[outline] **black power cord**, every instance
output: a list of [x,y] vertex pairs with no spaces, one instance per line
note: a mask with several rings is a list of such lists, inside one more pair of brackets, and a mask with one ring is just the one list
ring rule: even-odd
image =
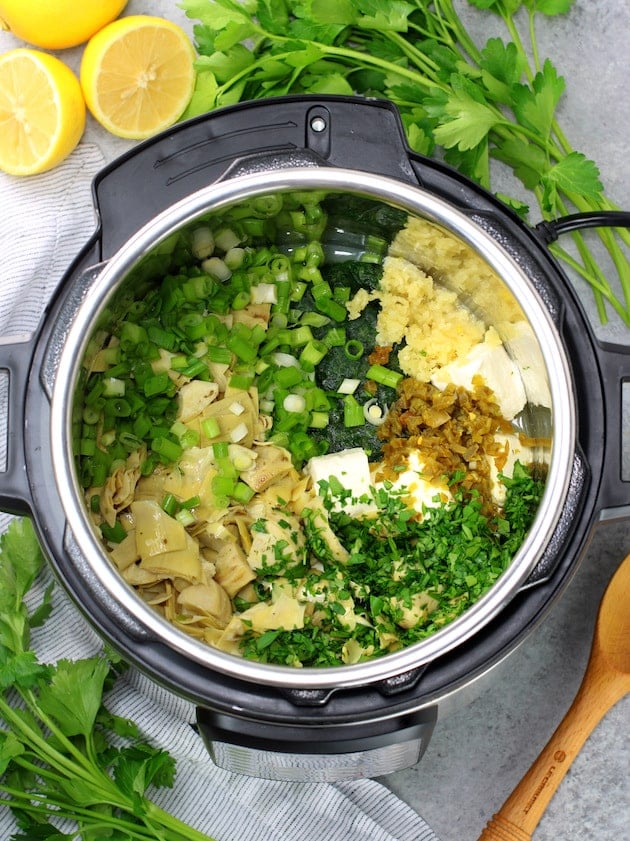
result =
[[536,225],[535,229],[542,237],[546,244],[550,244],[556,241],[561,235],[585,228],[604,227],[630,227],[630,211],[594,211],[571,214],[554,220],[543,220]]

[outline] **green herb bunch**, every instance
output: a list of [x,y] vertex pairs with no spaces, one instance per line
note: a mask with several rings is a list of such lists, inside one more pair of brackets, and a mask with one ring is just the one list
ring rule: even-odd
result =
[[[547,221],[574,211],[618,210],[605,195],[596,164],[572,148],[555,116],[566,83],[550,59],[540,57],[536,34],[537,17],[568,13],[574,0],[468,0],[469,4],[497,15],[505,25],[507,40],[494,36],[478,47],[451,0],[269,0],[182,0],[180,5],[193,21],[196,45],[199,53],[197,87],[185,118],[240,101],[290,94],[359,94],[390,99],[400,111],[410,148],[427,156],[438,155],[486,188],[491,189],[491,158],[508,165]],[[553,243],[553,252],[592,287],[601,321],[607,322],[609,306],[630,327],[630,264],[624,246],[630,245],[630,234],[625,230],[602,229],[599,234],[616,272],[621,293],[609,280],[583,235],[574,232],[572,252]],[[499,194],[500,198],[525,218],[530,210],[525,202]]]
[[30,630],[44,623],[51,611],[50,588],[36,608],[30,612],[24,601],[44,561],[29,519],[15,519],[0,539],[0,804],[13,811],[19,830],[12,840],[61,841],[213,841],[207,836],[189,827],[149,800],[145,793],[151,787],[173,786],[175,770],[174,759],[166,752],[144,741],[134,723],[107,712],[102,698],[122,669],[117,657],[101,655],[79,660],[62,660],[53,665],[41,664],[30,646]]

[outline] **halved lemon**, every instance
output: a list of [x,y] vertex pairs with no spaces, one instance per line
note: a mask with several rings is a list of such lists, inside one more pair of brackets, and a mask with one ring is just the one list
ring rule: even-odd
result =
[[26,48],[18,48],[0,55],[0,169],[12,175],[31,175],[51,169],[67,157],[77,145],[85,129],[86,109],[79,81],[72,71],[58,59],[48,54]]
[[194,65],[195,53],[190,39],[180,26],[164,19],[150,16],[136,15],[119,19],[106,26],[90,39],[85,48],[80,69],[80,79],[87,106],[96,120],[115,136],[132,139],[145,139],[174,124],[184,111],[192,96],[195,79]]

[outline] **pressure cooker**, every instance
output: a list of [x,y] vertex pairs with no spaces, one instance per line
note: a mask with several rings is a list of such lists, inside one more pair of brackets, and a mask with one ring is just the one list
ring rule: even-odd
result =
[[[0,480],[0,509],[31,516],[53,572],[87,620],[131,664],[196,706],[198,728],[216,765],[236,772],[273,779],[327,781],[382,775],[413,765],[423,756],[439,713],[492,673],[545,616],[569,584],[598,520],[630,516],[630,487],[622,475],[622,386],[630,374],[630,348],[597,340],[572,285],[547,247],[555,238],[582,227],[628,225],[628,213],[578,214],[532,227],[487,191],[443,163],[410,151],[397,110],[388,102],[357,97],[288,96],[227,107],[183,123],[138,146],[105,168],[93,182],[98,224],[93,235],[62,278],[34,335],[7,340],[0,345],[0,366],[9,376],[7,458]],[[348,666],[298,669],[251,662],[211,648],[183,634],[157,615],[122,580],[107,557],[91,523],[77,481],[71,430],[78,371],[87,342],[117,291],[135,280],[174,233],[201,217],[254,196],[297,189],[360,195],[432,222],[458,238],[486,261],[504,290],[519,304],[535,337],[551,399],[549,422],[552,444],[544,495],[535,521],[513,563],[473,609],[422,642],[381,658]]]

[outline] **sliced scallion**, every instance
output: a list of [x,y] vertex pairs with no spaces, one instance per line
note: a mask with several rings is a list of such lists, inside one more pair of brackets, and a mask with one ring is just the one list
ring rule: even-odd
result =
[[343,400],[344,416],[344,424],[346,428],[363,426],[365,422],[363,411],[363,407],[361,406],[353,395],[346,395]]
[[399,372],[396,372],[381,365],[375,364],[376,365],[371,365],[366,373],[366,378],[374,381],[375,382],[395,389],[403,378],[403,374]]

